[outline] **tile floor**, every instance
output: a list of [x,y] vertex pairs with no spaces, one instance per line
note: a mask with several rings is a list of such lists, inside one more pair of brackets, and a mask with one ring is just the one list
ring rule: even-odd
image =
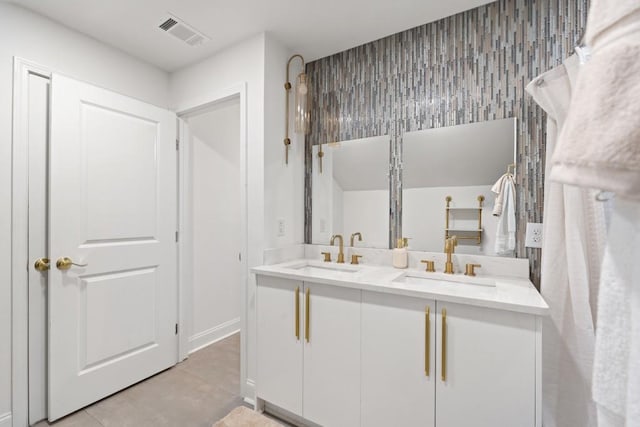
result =
[[210,427],[216,421],[222,418],[234,408],[244,404],[239,394],[240,382],[240,335],[236,334],[209,346],[193,354],[185,361],[167,370],[51,424],[44,421],[35,425],[39,427],[52,426],[59,427],[152,427],[160,426],[183,427]]

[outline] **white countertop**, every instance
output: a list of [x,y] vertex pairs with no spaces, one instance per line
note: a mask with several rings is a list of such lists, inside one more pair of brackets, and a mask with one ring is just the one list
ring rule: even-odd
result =
[[[281,263],[251,268],[251,272],[255,274],[331,285],[363,290],[422,298],[434,299],[441,301],[466,304],[538,315],[547,315],[548,307],[543,298],[528,279],[513,277],[479,275],[476,277],[494,282],[496,286],[487,286],[446,281],[450,278],[442,273],[431,273],[413,269],[397,269],[387,266],[338,264],[337,268],[357,270],[353,272],[335,271],[327,269],[297,270],[293,268],[303,265],[321,267],[336,267],[335,263],[324,263],[320,261],[304,259],[297,259]],[[407,283],[397,280],[408,274],[415,277],[423,277],[433,280],[423,283]],[[456,280],[465,280],[465,276],[456,273]]]

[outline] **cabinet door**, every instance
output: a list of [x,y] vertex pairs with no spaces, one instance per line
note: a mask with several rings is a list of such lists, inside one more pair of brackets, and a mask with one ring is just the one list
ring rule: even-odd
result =
[[[288,280],[263,276],[258,276],[257,297],[257,365],[256,396],[298,415],[302,415],[302,393],[303,355],[301,322],[303,297],[303,283],[299,281]],[[299,300],[300,310],[295,310]]]
[[[304,403],[303,414],[304,418],[326,427],[352,427],[360,425],[360,332],[361,292],[357,290],[305,282],[305,319],[309,319],[305,326],[304,359]],[[308,292],[308,304],[306,304],[306,292]]]
[[435,394],[436,374],[435,351],[435,301],[369,292],[362,292],[362,394],[361,407],[362,425],[367,427],[410,426],[433,427],[435,419]]
[[437,345],[436,426],[443,427],[472,426],[477,427],[516,426],[533,426],[535,422],[535,316],[501,310],[496,310],[449,303],[437,302]]

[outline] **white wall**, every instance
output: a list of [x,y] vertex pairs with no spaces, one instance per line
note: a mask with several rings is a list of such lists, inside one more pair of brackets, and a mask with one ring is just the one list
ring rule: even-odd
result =
[[[451,207],[474,208],[478,206],[477,197],[483,194],[485,198],[482,214],[483,232],[481,246],[466,240],[460,240],[455,252],[460,253],[494,256],[495,236],[498,218],[493,216],[492,212],[495,200],[495,194],[491,192],[491,185],[484,186],[446,187],[435,187],[403,189],[403,233],[405,237],[410,237],[409,248],[413,250],[436,252],[442,252],[444,245],[444,240],[446,196],[452,196]],[[456,211],[451,214],[450,228],[458,227],[466,229],[477,228],[477,210]],[[463,235],[470,236],[469,232]]]
[[0,2],[0,101],[0,207],[0,293],[0,421],[11,411],[11,282],[10,274],[11,234],[11,157],[13,56],[18,56],[45,66],[75,78],[161,106],[167,106],[169,97],[169,75],[128,55],[17,6]]
[[[292,53],[275,40],[267,35],[265,42],[265,147],[264,172],[265,210],[264,214],[265,248],[284,247],[304,242],[304,135],[293,133],[293,89],[290,94],[290,121],[291,127],[289,135],[292,143],[289,149],[289,164],[285,163],[285,150],[283,142],[285,135],[285,96],[284,83],[286,79],[285,66]],[[301,63],[296,59],[291,63],[290,80],[294,85],[296,77],[301,71]],[[284,221],[285,227],[284,235],[279,234],[278,225],[279,221]]]
[[238,254],[242,249],[242,243],[239,238],[241,231],[240,160],[240,98],[236,97],[207,111],[187,119],[191,137],[190,146],[192,163],[189,172],[192,191],[192,227],[195,231],[192,236],[193,302],[189,332],[190,350],[193,351],[240,329],[240,314],[241,266]]

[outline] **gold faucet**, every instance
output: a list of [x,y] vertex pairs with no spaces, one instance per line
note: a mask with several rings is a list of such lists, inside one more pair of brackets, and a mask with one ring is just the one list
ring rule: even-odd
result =
[[445,264],[445,268],[444,273],[449,274],[453,274],[454,272],[453,268],[452,255],[455,251],[455,247],[457,246],[457,236],[451,236],[445,240],[445,244],[444,251],[447,256],[447,260]]
[[337,263],[344,263],[343,241],[343,239],[342,235],[337,234],[332,236],[330,241],[330,245],[333,246],[336,238],[339,238],[339,252],[338,256]]
[[362,234],[359,232],[355,232],[357,233],[353,233],[350,238],[350,246],[353,247],[354,247],[354,238],[357,237],[358,237],[358,241],[362,241]]

